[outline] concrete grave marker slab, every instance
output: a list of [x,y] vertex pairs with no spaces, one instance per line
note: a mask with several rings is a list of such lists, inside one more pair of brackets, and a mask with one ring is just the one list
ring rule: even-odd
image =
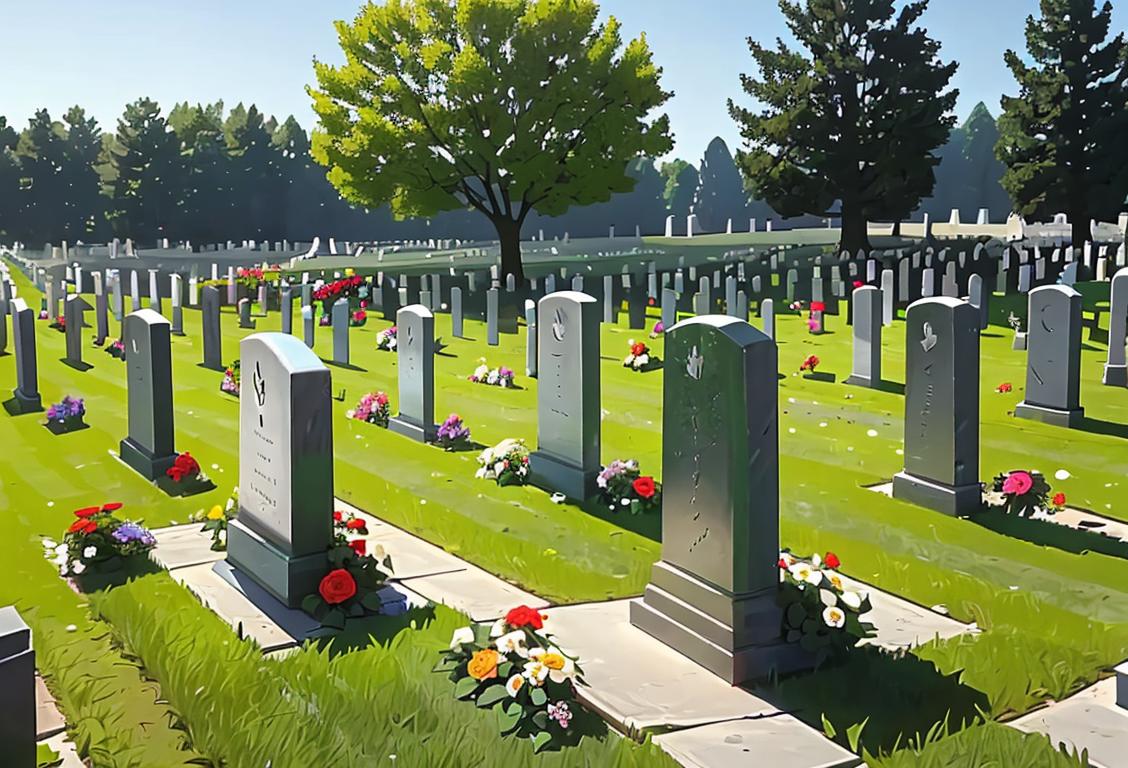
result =
[[206,286],[202,289],[201,310],[203,345],[203,366],[215,370],[224,370],[222,355],[222,337],[220,323],[220,296],[218,288],[214,286]]
[[[853,365],[851,374],[844,383],[874,388],[879,387],[881,383],[881,340],[883,323],[884,291],[869,285],[856,288],[852,293],[851,305],[853,309]],[[884,274],[893,275],[887,269]]]
[[434,318],[430,310],[422,305],[417,304],[401,308],[397,314],[397,357],[398,375],[399,413],[390,419],[389,426],[392,431],[422,442],[434,442],[437,430],[434,418]]
[[123,339],[126,356],[128,408],[128,435],[120,444],[120,455],[123,461],[149,480],[153,480],[163,475],[176,459],[172,378],[171,329],[168,321],[152,309],[143,309],[128,315],[123,324]]
[[1080,403],[1080,367],[1082,308],[1082,297],[1075,289],[1066,286],[1048,285],[1030,291],[1028,299],[1027,370],[1025,399],[1015,407],[1015,415],[1060,426],[1076,427],[1085,416]]
[[16,359],[16,387],[13,393],[12,410],[17,413],[28,413],[42,410],[41,398],[38,388],[36,338],[34,325],[36,314],[22,298],[14,298],[8,302],[12,320],[13,349]]
[[1128,335],[1128,268],[1122,268],[1113,276],[1111,288],[1111,299],[1109,329],[1109,350],[1102,381],[1106,386],[1128,387],[1128,362],[1126,358],[1125,346]]

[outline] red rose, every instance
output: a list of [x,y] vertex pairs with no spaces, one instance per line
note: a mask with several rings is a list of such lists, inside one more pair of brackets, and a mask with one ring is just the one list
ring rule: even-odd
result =
[[338,605],[355,596],[357,589],[356,581],[346,569],[335,569],[326,575],[321,581],[318,589],[322,598],[330,605]]
[[853,285],[854,289],[862,287],[864,284],[863,282],[859,280],[854,280]]
[[789,566],[784,558],[780,558],[777,564],[780,569],[788,569]]
[[647,350],[646,345],[640,342],[631,345],[631,354],[634,356],[638,356],[646,354]]
[[355,539],[348,542],[348,546],[352,549],[357,556],[362,557],[366,555],[366,539]]
[[363,519],[358,518],[354,518],[349,520],[346,524],[346,528],[349,530],[359,530],[365,528],[365,523]]
[[103,510],[99,507],[88,507],[74,511],[76,517],[84,519],[88,519]]
[[107,503],[102,506],[101,511],[106,512],[111,512],[115,511],[119,509],[124,505],[120,502],[110,502],[112,503]]
[[75,521],[74,521],[68,529],[68,533],[91,534],[97,530],[97,525],[94,521],[87,519],[80,519]]
[[813,301],[810,306],[810,310],[813,312],[820,312],[825,311],[825,302],[815,302]]
[[342,521],[343,517],[343,513],[340,511],[333,511],[333,519],[336,523]]
[[633,481],[632,485],[634,492],[644,499],[649,499],[654,496],[656,489],[655,481],[652,477],[646,476],[640,476]]
[[824,559],[824,562],[826,566],[832,569],[840,568],[841,562],[838,556],[832,552],[827,552]]
[[535,610],[524,605],[521,605],[509,611],[506,615],[505,620],[507,625],[512,629],[519,629],[527,626],[538,631],[543,628],[543,618],[539,611]]
[[1064,493],[1059,492],[1054,495],[1052,500],[1053,504],[1057,507],[1063,507],[1066,502],[1066,497]]

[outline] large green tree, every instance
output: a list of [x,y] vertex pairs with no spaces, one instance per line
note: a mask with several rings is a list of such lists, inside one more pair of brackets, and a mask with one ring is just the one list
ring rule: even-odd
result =
[[103,159],[109,170],[108,174],[112,191],[108,215],[116,235],[151,242],[162,236],[173,237],[183,234],[181,210],[185,191],[182,159],[179,140],[161,114],[159,105],[153,100],[142,98],[128,105],[118,123],[116,134]]
[[65,153],[66,131],[62,123],[52,119],[47,109],[39,109],[30,119],[27,126],[20,134],[15,151],[20,163],[21,187],[19,210],[25,237],[37,246],[51,241],[57,243],[67,236],[62,222],[68,217],[66,212],[69,195],[65,173],[66,163]]
[[676,159],[663,164],[660,171],[665,180],[664,198],[667,205],[668,214],[684,222],[686,216],[692,212],[695,198],[700,181],[700,176],[696,168],[692,164],[680,159]]
[[803,50],[797,50],[778,40],[774,51],[749,38],[748,44],[761,76],[742,76],[743,89],[764,107],[758,112],[729,102],[730,115],[739,123],[748,150],[738,153],[738,161],[753,192],[783,216],[830,215],[837,200],[842,221],[840,248],[849,252],[868,247],[867,220],[898,219],[913,210],[932,190],[937,159],[932,152],[945,143],[955,119],[950,113],[958,92],[946,89],[958,65],[939,61],[939,43],[916,25],[927,7],[927,0],[905,3],[897,13],[893,0],[779,0],[786,24]]
[[706,150],[700,168],[700,181],[694,201],[694,210],[704,231],[709,232],[721,232],[729,220],[739,227],[748,214],[748,203],[740,173],[726,143],[719,136],[711,141]]
[[1007,169],[1002,181],[1021,214],[1045,217],[1064,211],[1069,215],[1075,245],[1089,238],[1090,219],[1116,219],[1128,193],[1128,46],[1122,33],[1109,40],[1112,4],[1106,1],[1098,11],[1093,0],[1040,0],[1041,18],[1027,17],[1026,42],[1030,63],[1008,49],[1004,58],[1019,85],[1018,97],[1003,96],[996,153]]
[[70,108],[64,116],[66,135],[63,147],[63,182],[67,190],[67,196],[62,202],[65,212],[62,217],[62,224],[65,235],[72,240],[96,241],[105,234],[107,229],[105,214],[107,200],[96,167],[102,147],[102,132],[95,118],[87,116],[85,110],[76,105]]
[[353,23],[336,23],[346,63],[339,67],[315,61],[316,86],[308,89],[320,122],[312,137],[313,158],[329,168],[328,178],[347,200],[367,207],[389,202],[396,217],[429,216],[440,211],[471,207],[490,219],[500,241],[502,273],[523,276],[520,252],[521,227],[533,210],[554,217],[575,206],[607,201],[615,193],[631,191],[634,181],[626,172],[630,161],[640,155],[660,156],[672,147],[667,117],[647,118],[671,96],[660,87],[660,69],[654,65],[644,36],[622,45],[619,24],[613,17],[600,24],[594,0],[389,0],[385,5],[365,4]]
[[5,117],[0,115],[0,234],[7,239],[14,239],[22,234],[20,227],[21,222],[19,214],[21,174],[19,161],[15,154],[18,137],[17,132],[9,126]]

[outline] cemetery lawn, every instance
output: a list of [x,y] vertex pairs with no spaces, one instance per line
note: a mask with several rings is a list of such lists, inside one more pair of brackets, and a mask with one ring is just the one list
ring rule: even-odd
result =
[[[1021,525],[1008,536],[972,520],[955,520],[884,497],[865,487],[888,480],[900,469],[903,422],[903,323],[886,330],[883,363],[888,384],[880,392],[841,385],[850,368],[851,336],[843,316],[828,317],[829,334],[811,338],[799,316],[779,316],[782,541],[799,554],[834,550],[854,577],[926,606],[943,606],[954,617],[986,630],[978,636],[928,644],[895,664],[863,655],[849,666],[780,684],[774,693],[787,698],[807,721],[819,727],[823,714],[839,733],[869,717],[861,741],[871,752],[886,751],[951,713],[952,731],[978,708],[1003,718],[1079,689],[1128,655],[1128,559],[1087,551],[1052,531]],[[37,321],[40,388],[46,405],[69,393],[86,398],[89,429],[57,437],[41,426],[42,416],[0,417],[0,504],[12,512],[0,552],[12,577],[0,584],[0,601],[29,612],[40,653],[57,653],[56,675],[80,656],[104,664],[105,625],[85,619],[80,600],[59,581],[41,554],[40,535],[60,536],[75,508],[106,501],[125,501],[123,512],[154,527],[185,521],[191,513],[222,502],[237,483],[237,400],[218,392],[222,373],[201,368],[199,312],[185,308],[186,337],[173,339],[177,449],[191,451],[219,488],[191,499],[169,499],[114,458],[126,428],[124,363],[87,346],[88,372],[63,365],[64,336]],[[386,390],[397,405],[395,355],[375,351],[375,334],[392,323],[372,319],[351,334],[352,369],[332,368],[335,412],[335,486],[340,497],[553,602],[580,602],[638,595],[660,553],[658,520],[556,503],[534,488],[501,488],[474,478],[475,452],[449,454],[344,416],[365,391]],[[1128,393],[1099,385],[1105,346],[1087,340],[1082,355],[1082,401],[1089,419],[1081,430],[1065,430],[1013,418],[1009,413],[1023,397],[1025,354],[1010,351],[1010,329],[996,324],[982,337],[981,480],[1016,467],[1042,470],[1071,505],[1127,521]],[[436,317],[436,332],[447,346],[436,359],[436,416],[458,411],[481,445],[519,436],[536,445],[536,382],[524,377],[524,329],[495,348],[486,346],[483,324],[467,321],[468,340],[450,339],[448,315]],[[660,475],[661,372],[638,374],[621,366],[630,339],[644,338],[644,332],[602,327],[603,459],[638,458],[645,472]],[[519,389],[506,391],[465,380],[482,358],[517,369]],[[130,666],[124,688],[146,722],[167,722],[167,714]],[[223,310],[225,361],[236,359],[240,332],[230,307]],[[812,352],[835,382],[794,375],[801,361]],[[316,352],[331,358],[331,331],[318,327]],[[827,701],[828,678],[859,694]],[[14,359],[0,356],[0,382],[14,382]],[[13,271],[21,295],[34,307],[39,294]],[[95,705],[74,695],[67,711],[95,714]],[[279,315],[258,320],[260,330],[278,330]],[[1007,306],[997,299],[992,313],[1005,318]],[[1015,387],[1009,395],[994,392],[1004,380]],[[662,358],[661,339],[647,341]],[[165,728],[170,746],[181,732]],[[1053,479],[1059,468],[1070,472],[1067,480]]]

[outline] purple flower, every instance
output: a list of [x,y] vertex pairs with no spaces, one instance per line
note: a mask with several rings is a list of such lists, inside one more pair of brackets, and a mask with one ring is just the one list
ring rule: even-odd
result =
[[437,434],[441,442],[448,443],[455,443],[469,438],[470,432],[469,428],[465,427],[461,418],[456,414],[450,414],[440,427]]
[[566,702],[560,702],[558,703],[552,703],[548,704],[547,709],[548,718],[557,722],[562,729],[567,729],[569,725],[572,715]]
[[139,542],[146,546],[151,546],[156,544],[155,539],[151,533],[142,526],[131,522],[126,522],[121,525],[114,531],[112,535],[114,539],[122,543]]

